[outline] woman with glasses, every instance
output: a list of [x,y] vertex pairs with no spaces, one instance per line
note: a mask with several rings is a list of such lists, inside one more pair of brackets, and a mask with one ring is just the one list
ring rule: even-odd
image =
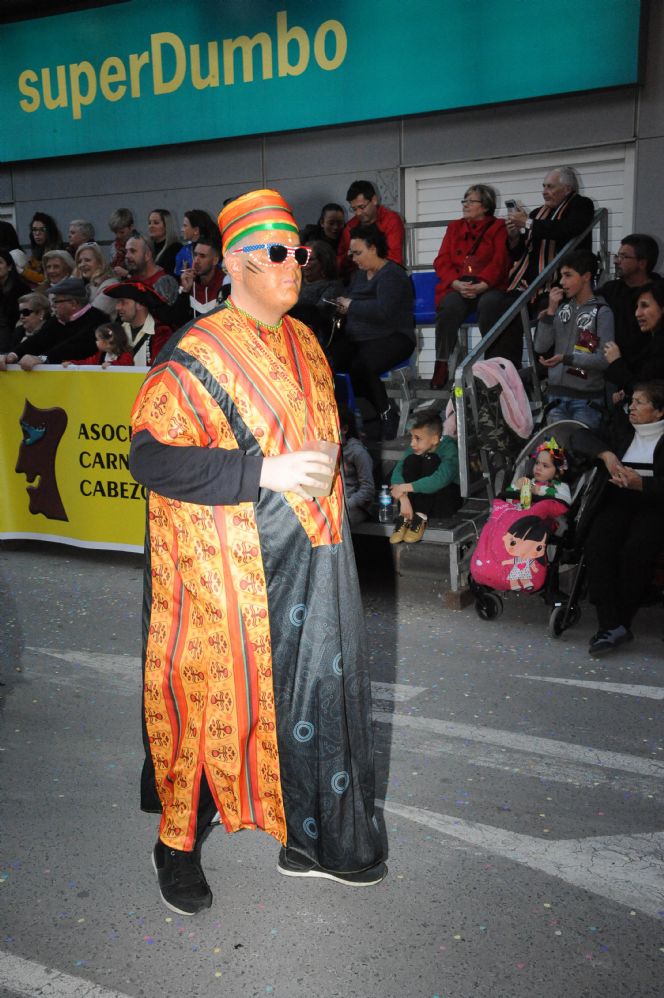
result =
[[468,188],[461,202],[463,210],[462,218],[449,224],[433,266],[440,280],[435,290],[435,303],[437,308],[436,331],[436,362],[430,388],[437,389],[444,387],[448,380],[450,356],[456,347],[459,327],[471,313],[477,313],[477,321],[483,337],[492,325],[489,316],[495,312],[497,298],[501,299],[506,288],[510,266],[505,221],[495,218],[496,194],[493,188],[484,184],[477,184]]
[[346,317],[343,337],[333,343],[331,351],[334,370],[349,372],[355,394],[367,399],[375,409],[380,419],[380,432],[382,439],[394,439],[399,416],[390,402],[380,375],[409,358],[415,347],[412,283],[404,268],[387,257],[388,248],[386,236],[374,225],[356,227],[352,232],[349,253],[358,269],[353,276],[348,295],[337,299],[338,312]]
[[[14,260],[9,250],[0,249],[0,313],[4,321],[2,325],[2,339],[7,341],[13,338],[13,332],[19,317],[19,299],[31,290],[29,284],[18,274]],[[1,343],[0,352],[6,352],[6,343]]]
[[116,313],[116,304],[114,300],[103,293],[105,287],[118,283],[115,276],[99,245],[95,242],[82,243],[76,252],[76,276],[80,276],[85,283],[89,303],[104,312],[113,319]]
[[34,286],[41,284],[44,280],[43,257],[47,251],[62,248],[63,242],[61,234],[55,221],[50,215],[39,211],[34,213],[30,227],[30,239],[31,255],[24,268],[23,273],[24,279]]
[[46,296],[37,292],[29,292],[18,299],[18,322],[0,351],[4,354],[14,352],[26,342],[28,338],[40,330],[44,324],[51,316],[50,304]]

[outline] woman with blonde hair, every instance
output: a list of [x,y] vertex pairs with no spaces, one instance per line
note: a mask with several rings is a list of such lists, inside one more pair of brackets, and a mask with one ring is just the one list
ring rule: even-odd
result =
[[161,267],[169,274],[173,275],[175,271],[176,258],[182,247],[175,218],[168,209],[159,208],[151,211],[148,216],[148,231],[154,245],[154,258],[155,264]]
[[104,288],[117,283],[117,280],[99,245],[95,242],[82,243],[76,252],[75,261],[76,265],[75,276],[80,276],[86,284],[89,303],[104,312],[114,319],[116,312],[116,302],[102,292]]

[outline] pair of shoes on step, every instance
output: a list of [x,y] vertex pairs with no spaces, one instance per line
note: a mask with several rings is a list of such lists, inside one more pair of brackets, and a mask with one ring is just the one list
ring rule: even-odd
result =
[[307,856],[291,848],[281,848],[279,855],[277,869],[284,876],[328,879],[351,887],[366,887],[375,885],[381,882],[387,875],[387,865],[381,861],[371,867],[358,871],[343,872],[326,869],[317,864]]
[[633,635],[631,631],[622,625],[612,629],[600,630],[591,638],[588,650],[591,655],[599,656],[609,653],[617,648],[621,645],[633,641]]
[[395,529],[389,539],[391,544],[406,543],[410,544],[419,542],[421,540],[425,530],[427,521],[418,514],[415,514],[412,520],[408,520],[401,516],[399,516],[395,524]]

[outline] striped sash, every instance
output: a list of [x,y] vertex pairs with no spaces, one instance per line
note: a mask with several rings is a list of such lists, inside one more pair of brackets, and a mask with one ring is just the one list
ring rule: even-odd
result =
[[[533,232],[532,228],[527,231],[523,255],[512,266],[508,280],[508,291],[519,290],[525,290],[528,285],[525,277],[531,258],[533,247]],[[538,265],[538,274],[542,272],[545,268],[555,257],[557,250],[555,240],[549,238],[541,241],[539,250]],[[565,212],[571,200],[575,195],[573,193],[552,211],[548,206],[543,205],[534,216],[534,220],[549,219],[553,221],[561,218]],[[549,290],[550,284],[540,290]]]

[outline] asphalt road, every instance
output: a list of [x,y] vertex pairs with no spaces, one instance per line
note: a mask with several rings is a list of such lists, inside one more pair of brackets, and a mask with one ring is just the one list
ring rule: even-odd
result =
[[215,899],[212,910],[189,920],[173,914],[161,904],[149,858],[157,822],[138,808],[141,574],[140,558],[50,545],[0,546],[0,695],[0,995],[59,998],[236,998],[619,998],[660,998],[664,992],[664,750],[662,716],[664,673],[661,607],[641,611],[634,645],[598,662],[585,649],[594,621],[589,608],[578,626],[557,642],[546,636],[546,610],[537,596],[511,597],[500,620],[482,623],[473,610],[445,610],[440,582],[411,578],[393,579],[384,544],[368,538],[360,551],[366,615],[372,650],[378,783],[389,844],[389,877],[369,891],[281,877],[276,873],[277,844],[263,833],[212,834],[202,856]]

